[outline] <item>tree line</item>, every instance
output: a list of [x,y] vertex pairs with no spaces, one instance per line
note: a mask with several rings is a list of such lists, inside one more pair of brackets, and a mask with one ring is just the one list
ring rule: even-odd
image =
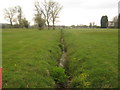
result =
[[24,27],[28,28],[29,24],[29,23],[23,15],[22,8],[19,6],[14,6],[16,7],[11,7],[7,9],[4,10],[4,15],[5,19],[9,21],[11,26],[12,27],[13,27],[13,22],[14,23],[16,24],[14,26],[17,27]]
[[108,19],[107,15],[101,17],[100,24],[101,22],[101,28],[120,28],[120,13],[119,15],[114,17],[112,21],[108,21]]
[[[36,26],[40,28],[38,29],[41,29],[47,26],[48,30],[50,27],[50,23],[52,23],[52,28],[55,29],[55,23],[57,22],[57,18],[59,18],[59,14],[62,8],[62,5],[61,5],[57,2],[51,0],[47,1],[45,0],[42,2],[36,1],[34,4],[35,11],[34,18],[33,17]],[[29,24],[30,24],[27,19],[23,16],[23,12],[21,6],[14,6],[16,7],[11,7],[7,9],[4,10],[4,15],[5,19],[9,21],[12,28],[13,26],[16,27],[21,27],[19,28],[23,27],[28,28]],[[15,23],[14,25],[12,24]]]
[[[47,27],[48,29],[51,27],[50,23],[51,25],[52,23],[52,29],[55,29],[55,23],[57,22],[57,18],[59,18],[59,14],[62,8],[62,5],[61,5],[57,2],[50,0],[48,1],[44,0],[43,2],[39,2],[39,1],[34,2],[34,6],[35,10],[34,17],[33,17],[35,24],[35,26],[39,27],[39,29],[44,29],[42,28]],[[4,10],[4,15],[5,19],[9,21],[10,22],[10,26],[13,27],[24,28],[28,28],[30,24],[30,22],[28,22],[28,20],[24,17],[23,13],[22,8],[21,6],[14,6],[16,7],[11,7]],[[108,22],[108,17],[106,15],[101,17],[100,23],[101,25],[100,27],[103,28],[120,28],[120,13],[117,17],[116,15],[111,22],[109,20]],[[79,26],[76,27],[86,27],[93,28],[97,28],[100,26],[95,25],[95,23],[94,22],[90,22],[90,25],[88,26],[85,25]],[[74,28],[75,27],[74,25],[70,26]]]

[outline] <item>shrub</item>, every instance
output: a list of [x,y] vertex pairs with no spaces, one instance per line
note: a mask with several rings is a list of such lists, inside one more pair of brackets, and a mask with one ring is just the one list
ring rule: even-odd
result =
[[63,47],[61,43],[59,43],[58,45],[62,51]]
[[66,82],[67,78],[66,74],[65,73],[65,69],[64,69],[61,67],[57,67],[53,68],[53,69],[51,74],[53,78],[56,82],[58,84],[64,84]]

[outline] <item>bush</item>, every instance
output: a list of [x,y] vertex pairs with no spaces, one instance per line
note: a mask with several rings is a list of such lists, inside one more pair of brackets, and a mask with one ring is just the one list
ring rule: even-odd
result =
[[64,69],[61,67],[55,67],[57,68],[53,68],[53,70],[51,74],[53,78],[56,82],[58,84],[62,84],[66,83],[67,77],[65,73],[65,69]]
[[62,51],[63,47],[61,43],[59,43],[58,45]]

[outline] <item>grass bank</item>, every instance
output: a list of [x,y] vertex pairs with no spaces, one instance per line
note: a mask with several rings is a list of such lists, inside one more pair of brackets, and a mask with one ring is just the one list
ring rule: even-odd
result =
[[68,59],[67,57],[68,63],[68,72],[70,72],[71,80],[68,86],[72,88],[114,88],[118,87],[118,33],[116,29],[92,29],[94,30],[88,29],[82,29],[78,30],[64,30],[64,37],[67,47],[67,53]]
[[51,88],[56,87],[56,85],[54,79],[51,75],[51,74],[54,68],[55,69],[58,64],[57,58],[58,59],[61,55],[61,50],[59,46],[60,42],[59,43],[60,35],[60,31],[58,30],[44,30],[40,31],[35,29],[36,30],[20,29],[5,29],[7,30],[3,30],[3,88]]

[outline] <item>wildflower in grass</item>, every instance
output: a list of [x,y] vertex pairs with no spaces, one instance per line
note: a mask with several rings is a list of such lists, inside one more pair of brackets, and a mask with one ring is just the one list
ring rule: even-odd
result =
[[14,66],[16,67],[16,63]]
[[28,83],[26,87],[29,88]]
[[75,60],[78,58],[73,58]]
[[85,88],[89,87],[90,83],[91,82],[88,82],[87,78],[89,75],[85,73],[83,73],[79,75],[73,79],[70,85],[71,86],[77,88]]
[[90,84],[90,82],[84,82],[83,85],[84,83],[84,87],[88,87]]
[[78,59],[79,62],[81,59]]
[[50,76],[49,70],[46,70],[47,77],[48,76]]
[[86,73],[82,73],[81,75],[80,73],[81,80],[85,80],[86,79],[88,75]]

